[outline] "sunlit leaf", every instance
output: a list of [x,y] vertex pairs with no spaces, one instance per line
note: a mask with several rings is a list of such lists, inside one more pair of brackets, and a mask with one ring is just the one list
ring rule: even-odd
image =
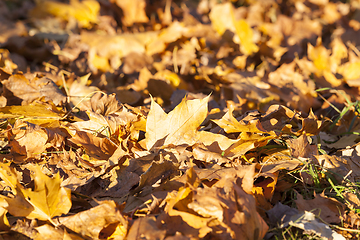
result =
[[[41,171],[40,167],[34,167],[34,175],[33,173],[35,189],[24,188],[18,181],[16,184],[16,188],[14,191],[15,197],[3,197],[8,203],[7,209],[9,213],[15,216],[22,216],[31,219],[48,220],[52,223],[52,218],[68,213],[71,207],[71,193],[70,189],[67,189],[60,186],[61,182],[60,175],[56,174],[54,178],[50,178]],[[6,179],[11,178],[8,182],[12,184],[14,183],[15,173],[8,167],[4,164],[0,164],[3,166],[0,169],[2,179]]]
[[259,47],[254,43],[253,38],[253,31],[245,20],[242,19],[234,22],[236,33],[240,40],[240,51],[246,55],[250,55],[259,51]]
[[207,113],[207,104],[209,96],[203,99],[187,100],[185,97],[182,102],[178,105],[167,115],[158,104],[152,99],[150,112],[147,119],[146,130],[146,144],[148,149],[151,149],[157,141],[164,139],[164,145],[173,144],[188,144],[190,145],[195,143],[197,130],[201,123],[205,120]]

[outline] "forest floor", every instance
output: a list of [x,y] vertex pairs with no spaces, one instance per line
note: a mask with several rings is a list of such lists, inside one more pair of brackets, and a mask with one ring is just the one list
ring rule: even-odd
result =
[[360,94],[360,1],[296,0],[242,0],[238,1],[214,0],[87,0],[53,1],[31,0],[0,0],[0,157],[0,239],[164,239],[168,240],[203,239],[360,239]]

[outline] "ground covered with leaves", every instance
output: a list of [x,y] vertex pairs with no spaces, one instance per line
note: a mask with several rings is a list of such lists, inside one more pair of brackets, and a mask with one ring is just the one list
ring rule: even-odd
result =
[[87,0],[53,1],[31,0],[0,0],[0,79],[1,85],[0,108],[0,239],[163,239],[170,240],[205,239],[358,239],[360,235],[360,118],[360,30],[360,1],[296,0],[225,1],[209,0]]

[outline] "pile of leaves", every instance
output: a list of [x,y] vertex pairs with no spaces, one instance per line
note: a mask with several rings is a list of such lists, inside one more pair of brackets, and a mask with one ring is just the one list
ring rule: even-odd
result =
[[68,1],[26,0],[1,0],[0,5],[0,79],[1,85],[0,108],[0,239],[245,239],[350,239],[360,237],[360,185],[357,181],[360,177],[360,51],[360,1],[296,0],[225,1],[209,0],[72,0]]

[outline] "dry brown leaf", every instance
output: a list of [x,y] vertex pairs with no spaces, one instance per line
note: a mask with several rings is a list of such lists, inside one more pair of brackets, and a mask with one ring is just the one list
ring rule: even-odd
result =
[[227,182],[233,182],[237,180],[237,182],[246,193],[250,194],[252,193],[255,170],[256,164],[241,166],[237,166],[233,168],[207,169],[196,169],[195,171],[197,175],[202,182],[210,187],[213,186],[219,188],[225,188]]
[[30,103],[37,99],[40,99],[42,96],[47,101],[51,100],[55,105],[60,105],[66,103],[66,97],[52,80],[39,74],[24,74],[19,73],[11,76],[6,80],[2,82],[5,88],[5,97],[9,98],[8,100],[14,105],[19,102],[14,99],[14,97],[20,99],[25,103]]
[[[350,178],[353,182],[355,179],[354,174],[356,177],[357,171],[353,173],[352,172],[351,163],[350,165],[349,160],[343,157],[335,156],[330,156],[326,154],[323,155],[314,156],[320,166],[324,167],[334,173],[334,177],[339,183],[343,181],[345,176]],[[353,169],[353,171],[355,170],[357,169]]]
[[[355,1],[308,0],[304,1],[271,1],[220,2],[205,0],[198,1],[120,0],[103,1],[85,0],[54,1],[8,0],[0,3],[0,77],[3,87],[0,91],[0,146],[2,161],[9,163],[0,167],[0,228],[4,239],[30,238],[35,239],[122,239],[126,238],[193,239],[263,239],[268,228],[262,217],[274,227],[280,219],[294,214],[294,210],[274,203],[290,199],[285,195],[293,188],[302,192],[307,185],[313,185],[314,181],[308,172],[308,166],[295,158],[311,159],[321,178],[321,186],[327,188],[331,185],[330,178],[343,187],[346,207],[330,197],[327,191],[311,200],[305,200],[298,195],[298,208],[312,207],[319,218],[340,225],[339,218],[343,221],[342,228],[357,228],[360,218],[355,212],[359,202],[353,191],[351,182],[356,183],[360,175],[359,114],[359,86],[360,4]],[[302,224],[309,219],[311,227],[321,227],[314,234],[321,235],[326,227],[316,221],[314,213],[299,214],[301,224],[296,224],[295,219],[281,222],[309,231]],[[42,188],[58,188],[50,193],[53,204],[49,204]],[[38,172],[40,168],[49,175],[59,172],[65,180],[60,182],[59,175],[52,179]],[[269,232],[274,238],[287,237],[289,232],[283,228],[281,237],[278,231]],[[115,199],[121,206],[109,201],[92,205],[103,197]],[[356,234],[342,229],[343,237],[354,238]],[[328,121],[339,118],[333,129],[327,128]],[[69,186],[73,192],[71,204],[68,191],[60,186]],[[65,207],[51,208],[58,200],[64,202]],[[304,184],[294,184],[293,178],[300,178]],[[329,154],[317,155],[318,148]],[[53,218],[62,214],[69,214],[65,217]],[[121,213],[129,215],[130,222]]]
[[274,193],[278,178],[278,173],[267,173],[269,174],[264,174],[261,176],[266,178],[262,181],[256,183],[253,188],[253,194],[256,200],[259,213],[263,215],[266,211],[270,210],[273,206],[270,202],[272,199]]
[[351,192],[345,192],[343,195],[346,200],[351,204],[350,208],[360,209],[358,208],[360,208],[360,200],[357,195]]
[[[243,237],[243,233],[249,239],[262,239],[267,231],[268,227],[264,220],[260,216],[256,211],[256,207],[252,196],[247,194],[238,186],[234,184],[234,189],[237,195],[237,203],[240,207],[239,211],[245,214],[241,214],[237,213],[231,221],[230,227],[235,227],[233,224],[241,224],[240,229],[236,228],[235,233],[236,231],[236,236]],[[248,218],[249,214],[252,217]]]
[[131,190],[131,193],[136,193],[140,191],[145,187],[147,186],[151,186],[160,180],[164,182],[167,178],[171,178],[173,176],[179,175],[178,165],[170,161],[165,160],[161,162],[152,162],[151,166],[147,169],[145,173],[140,176],[140,180],[138,185],[135,189]]
[[[126,233],[127,233],[128,223],[126,219],[120,212],[115,202],[113,201],[101,201],[99,205],[92,208],[86,211],[81,212],[76,214],[72,216],[64,217],[59,218],[58,221],[69,229],[79,234],[84,237],[95,239],[102,239],[111,236],[115,231],[118,225],[122,232],[122,236],[118,235],[116,239],[125,239]],[[110,229],[110,232],[106,231]]]
[[310,108],[316,104],[318,104],[314,98],[318,95],[315,91],[315,83],[299,72],[296,68],[295,60],[289,64],[283,64],[277,69],[269,74],[268,82],[278,87],[281,91],[279,95],[281,99],[285,102],[287,107],[300,110],[304,112],[309,112]]
[[287,140],[287,142],[289,145],[291,152],[292,156],[296,158],[302,157],[303,158],[314,158],[317,154],[318,156],[318,150],[316,145],[310,145],[310,144],[306,135],[301,135],[299,138],[295,139],[291,139]]
[[1,21],[2,23],[0,27],[1,34],[0,35],[0,42],[1,44],[7,42],[8,39],[15,36],[23,36],[27,34],[26,27],[25,29],[25,24],[18,21],[17,22],[13,21],[12,20],[11,16],[12,14],[9,8],[5,2],[2,2],[0,6],[1,10]]
[[147,217],[136,219],[129,230],[129,232],[127,235],[127,239],[137,239],[141,238],[150,239],[164,239],[166,235],[166,231],[164,228],[163,230],[158,227],[156,222],[156,218],[153,216],[147,216]]
[[301,194],[297,194],[297,200],[295,200],[297,207],[299,211],[314,211],[314,214],[319,214],[321,219],[328,223],[339,223],[341,222],[341,218],[344,213],[345,206],[341,203],[335,199],[333,198],[326,197],[324,193],[322,193],[319,195],[315,194],[315,198],[310,200],[304,200],[304,199]]
[[[212,218],[207,217],[203,217],[199,216],[189,213],[186,206],[192,199],[188,199],[192,191],[189,187],[185,188],[180,188],[178,192],[174,194],[169,193],[166,199],[167,203],[165,210],[165,212],[169,214],[169,216],[180,216],[183,220],[185,222],[190,226],[194,228],[199,230],[199,236],[200,238],[205,236],[212,231],[208,225]],[[176,204],[176,209],[175,207]]]
[[208,149],[210,151],[220,154],[227,149],[233,144],[237,142],[237,140],[230,139],[227,137],[221,134],[216,134],[211,132],[203,131],[199,131],[197,134],[197,141],[204,144]]
[[87,74],[87,75],[80,77],[73,82],[68,90],[71,103],[78,108],[86,110],[87,106],[86,101],[90,101],[88,99],[98,91],[100,89],[94,86],[90,86],[88,85],[90,74]]
[[[288,158],[288,156],[282,156],[285,158],[283,159],[280,158],[279,161],[275,161],[274,162],[269,164],[267,163],[257,167],[260,168],[261,172],[268,173],[274,173],[280,170],[284,169],[288,170],[292,170],[294,169],[302,163],[300,160]],[[275,158],[277,160],[276,156],[273,155]]]
[[[39,157],[40,154],[44,152],[47,147],[46,144],[49,139],[46,129],[40,127],[40,126],[18,120],[16,121],[14,126],[8,134],[9,142],[9,146],[11,147],[11,151],[18,154],[27,156],[28,158],[35,157]],[[60,139],[63,140],[65,139]]]
[[78,130],[110,137],[117,133],[120,135],[118,137],[123,139],[127,136],[130,126],[133,122],[137,122],[138,120],[136,115],[130,112],[125,108],[121,109],[123,110],[111,114],[105,115],[99,114],[91,111],[87,111],[88,116],[90,120],[86,121],[80,121],[70,124]]
[[[243,180],[235,175],[230,176],[224,172],[223,178],[219,181],[225,180],[219,185],[214,185],[210,188],[199,188],[199,180],[192,168],[187,171],[187,187],[181,187],[177,193],[169,193],[166,199],[167,204],[165,210],[171,217],[179,216],[190,226],[198,230],[200,238],[207,236],[215,236],[224,238],[237,239],[241,236],[245,239],[261,239],[265,233],[267,228],[266,224],[261,218],[256,211],[254,198],[247,194],[232,181],[239,182]],[[246,170],[242,169],[238,171],[246,175]],[[197,212],[196,216],[192,211]],[[214,229],[218,230],[216,233]]]
[[146,45],[146,53],[151,56],[157,53],[162,53],[166,48],[167,44],[175,41],[182,37],[184,35],[190,32],[190,29],[184,26],[184,24],[177,21],[175,21],[167,28],[162,29],[160,33],[155,37],[150,40]]
[[[9,138],[10,142],[9,145],[13,153],[16,153],[30,157],[38,156],[46,149],[45,144],[48,139],[46,132],[38,126],[31,124],[27,123],[23,123],[18,120],[14,130],[9,133]],[[20,127],[26,127],[26,130],[21,130]]]
[[86,153],[91,157],[98,160],[108,160],[115,151],[117,147],[108,138],[104,138],[98,137],[90,133],[79,131],[77,131],[75,135],[70,139],[68,140],[85,148]]
[[83,240],[83,238],[79,236],[72,233],[69,233],[65,230],[63,230],[59,228],[55,228],[52,226],[48,224],[44,224],[44,225],[36,227],[34,228],[37,230],[39,234],[38,236],[33,239],[38,240],[52,240],[50,239],[57,240]]
[[140,178],[138,174],[124,170],[114,167],[114,168],[104,176],[99,177],[95,179],[83,186],[77,189],[77,191],[85,194],[92,197],[105,197],[120,198],[125,196],[129,194],[133,188],[139,184]]
[[296,208],[292,208],[279,202],[274,206],[274,207],[266,212],[268,216],[271,223],[275,225],[276,224],[282,224],[290,220],[290,217],[298,213],[299,212]]
[[120,102],[117,99],[115,94],[106,95],[102,93],[98,92],[92,96],[90,100],[91,110],[92,112],[106,116],[117,112],[121,110],[122,106]]

